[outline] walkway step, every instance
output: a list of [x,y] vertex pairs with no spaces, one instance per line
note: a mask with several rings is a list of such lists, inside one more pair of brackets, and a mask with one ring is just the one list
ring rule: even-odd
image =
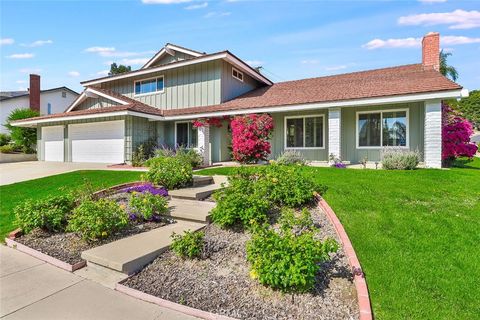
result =
[[178,219],[199,222],[205,223],[208,222],[209,215],[211,210],[215,207],[215,203],[207,201],[187,200],[183,199],[173,198],[169,202],[169,208],[170,214],[173,218]]
[[79,269],[73,273],[83,278],[91,280],[111,289],[115,289],[116,284],[121,281],[127,278],[128,275],[115,270],[103,267],[92,262],[88,262],[86,267]]
[[199,187],[207,185],[214,184],[214,180],[212,176],[204,176],[194,175],[193,178],[193,187]]
[[169,194],[172,198],[192,200],[201,200],[206,198],[213,194],[217,190],[221,189],[223,183],[227,183],[227,177],[223,176],[212,176],[214,183],[215,184],[211,184],[203,186],[178,189],[176,190],[169,190]]
[[178,222],[146,232],[115,241],[83,252],[81,257],[89,263],[92,263],[121,272],[128,275],[132,274],[140,269],[152,261],[168,248],[171,243],[171,235],[173,232],[180,234],[187,230],[195,231],[203,228],[205,224],[196,222],[185,221],[179,220]]

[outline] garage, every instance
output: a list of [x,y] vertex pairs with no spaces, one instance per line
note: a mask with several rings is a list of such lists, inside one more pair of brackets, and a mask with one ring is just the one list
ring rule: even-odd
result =
[[69,125],[68,129],[71,146],[71,162],[77,162],[113,163],[124,163],[124,139],[125,127],[123,119],[118,121],[110,121],[90,123],[74,124]]
[[64,162],[64,126],[50,126],[48,127],[42,127],[42,139],[44,142],[43,151],[44,149],[44,161],[51,161]]

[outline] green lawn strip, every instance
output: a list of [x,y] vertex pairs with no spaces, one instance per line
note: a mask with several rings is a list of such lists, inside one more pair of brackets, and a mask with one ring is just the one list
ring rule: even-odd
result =
[[[402,171],[363,170],[305,167],[305,173],[315,176],[317,180],[330,188],[324,196],[344,225],[366,273],[375,316],[380,319],[474,319],[480,314],[478,282],[480,278],[480,263],[478,246],[480,239],[480,158],[460,165],[464,168],[453,168],[449,170],[428,170]],[[234,168],[213,168],[196,174],[230,174]]]
[[87,179],[95,188],[99,189],[127,182],[139,180],[142,172],[128,171],[86,170],[61,174],[3,186],[0,186],[0,234],[2,240],[11,231],[15,228],[14,224],[14,219],[13,208],[17,205],[28,199],[40,199],[61,192],[81,187]]

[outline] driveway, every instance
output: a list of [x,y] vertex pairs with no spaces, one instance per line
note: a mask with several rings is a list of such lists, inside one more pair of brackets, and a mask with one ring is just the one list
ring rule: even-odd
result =
[[128,296],[81,277],[55,267],[16,250],[0,245],[0,318],[5,320],[22,319],[46,319],[50,320],[63,319],[75,320],[96,319],[116,320],[125,319],[140,319],[151,320],[155,319],[188,320],[197,319]]
[[114,168],[108,168],[108,164],[92,163],[82,163],[60,162],[29,161],[27,162],[5,163],[0,163],[0,185],[5,185],[23,181],[30,180],[53,175],[79,170],[121,170]]

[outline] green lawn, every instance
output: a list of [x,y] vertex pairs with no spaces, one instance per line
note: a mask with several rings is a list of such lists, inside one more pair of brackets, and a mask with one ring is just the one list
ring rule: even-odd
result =
[[[324,196],[344,224],[366,274],[375,317],[379,319],[480,319],[480,158],[472,162],[458,163],[463,167],[445,170],[386,171],[380,170],[363,170],[305,167],[305,172],[330,188]],[[202,171],[201,174],[230,174],[233,168],[215,168]]]
[[0,234],[2,241],[6,234],[14,229],[14,221],[13,208],[18,204],[30,198],[40,199],[59,192],[65,192],[63,190],[73,189],[81,187],[86,179],[95,187],[99,189],[131,181],[139,180],[141,173],[132,171],[89,171],[78,171],[37,179],[4,186],[0,186]]

